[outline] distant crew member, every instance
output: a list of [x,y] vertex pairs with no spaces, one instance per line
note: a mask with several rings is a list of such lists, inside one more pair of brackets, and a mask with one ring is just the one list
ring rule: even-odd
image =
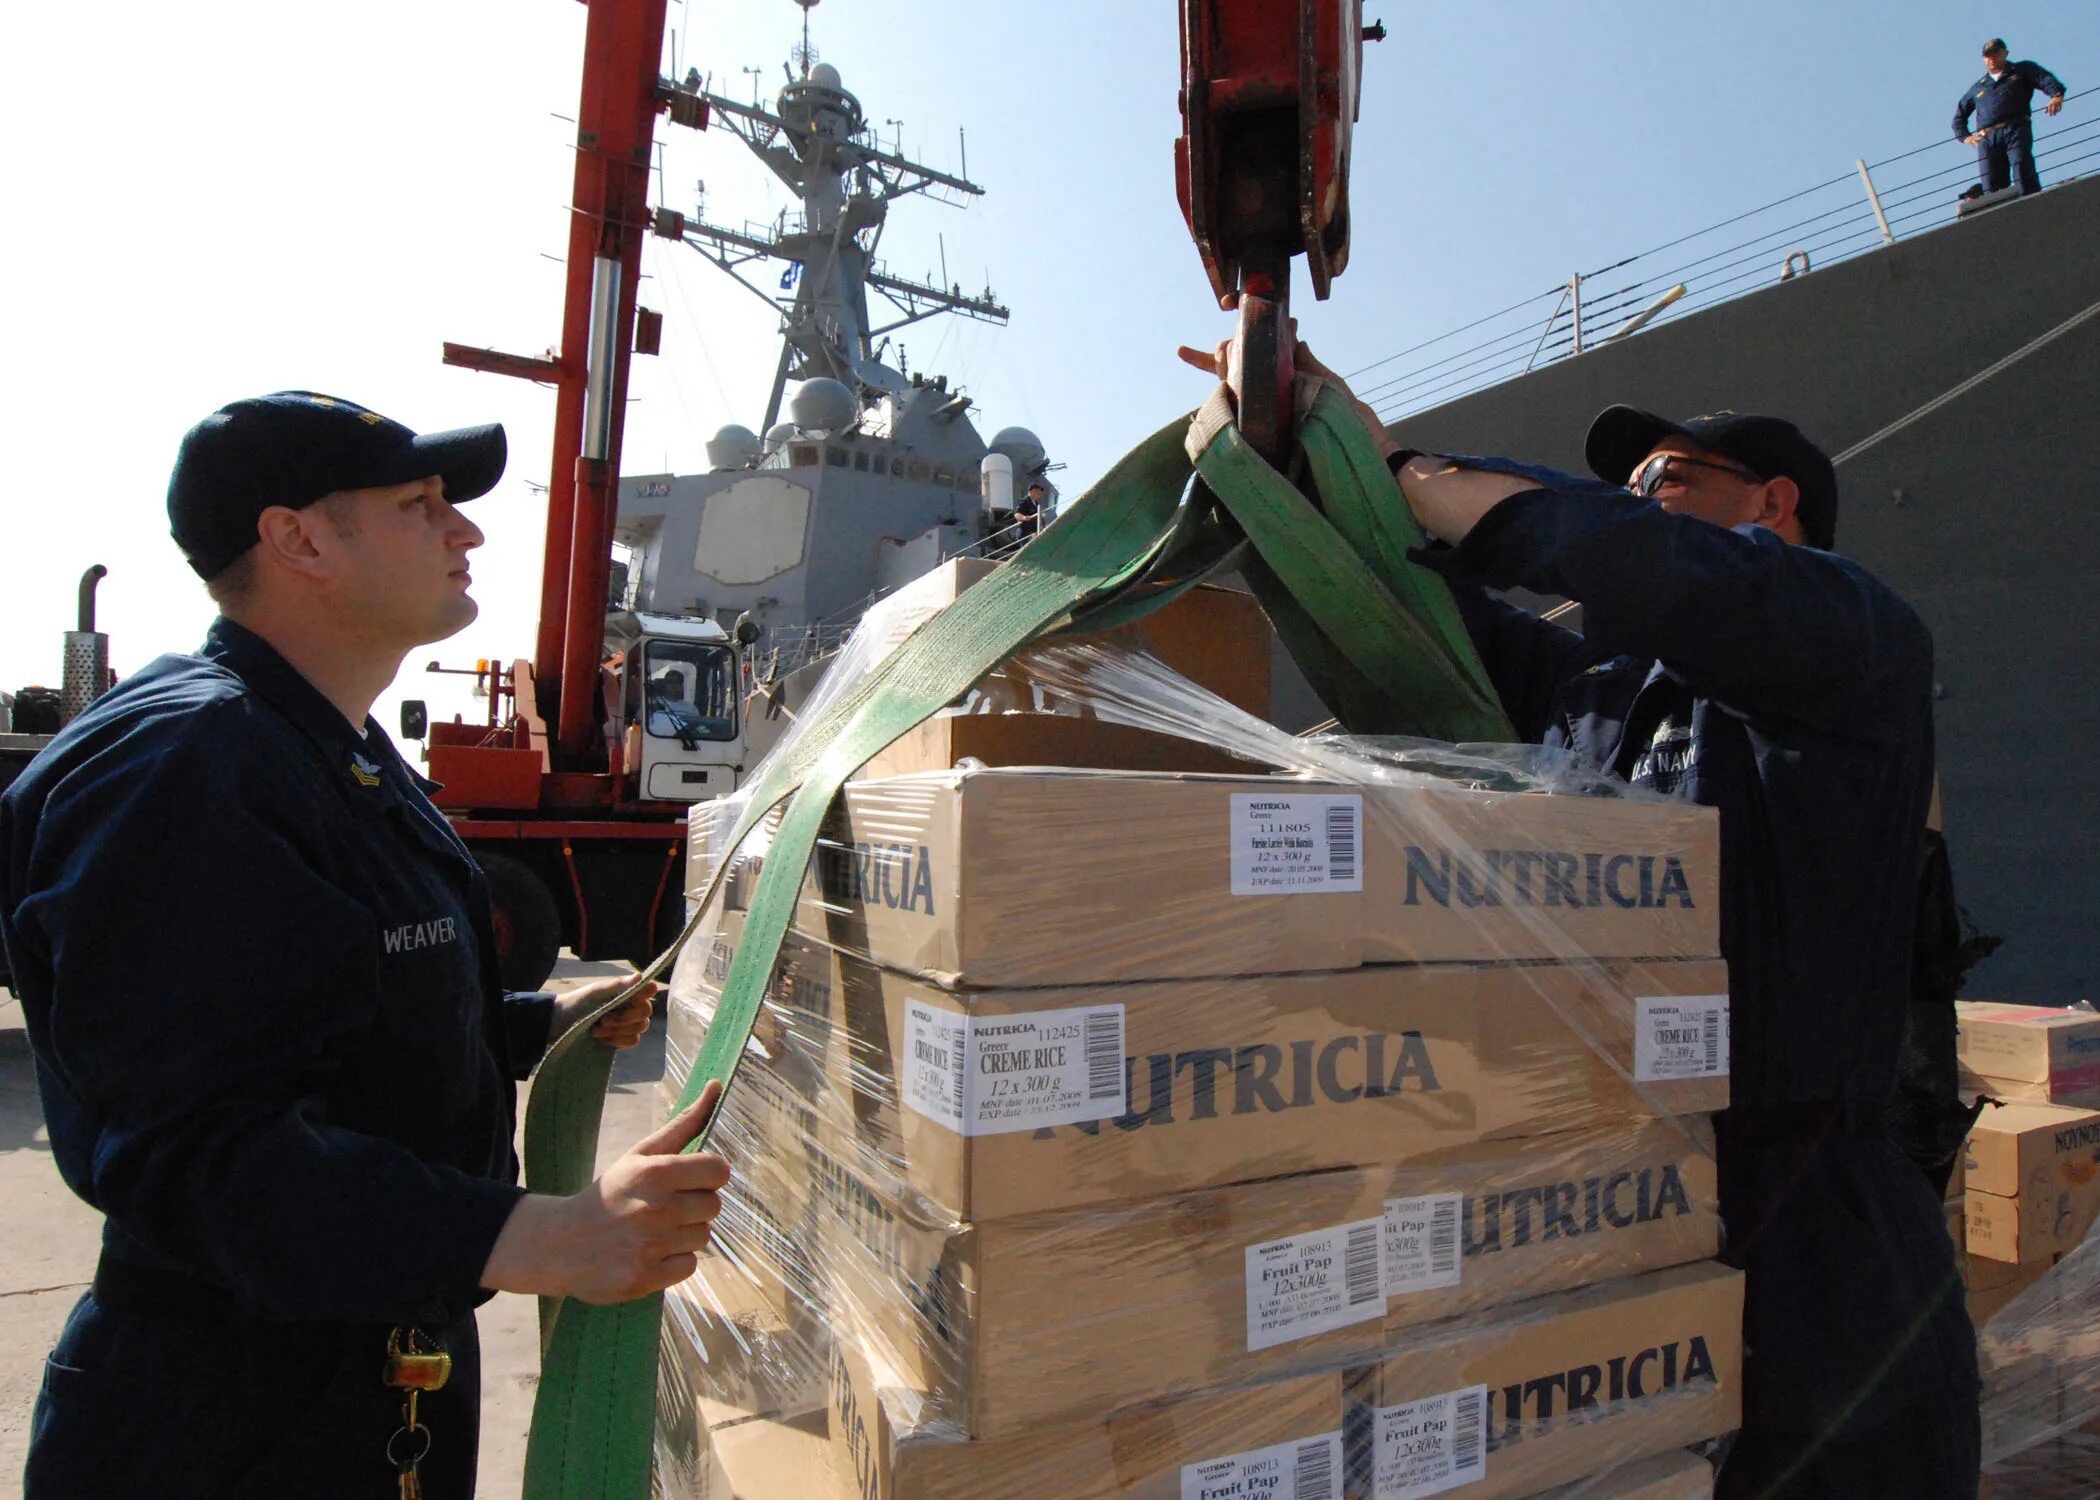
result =
[[2009,61],[2005,41],[1994,37],[1982,50],[1987,72],[1963,92],[1952,120],[1955,137],[1977,148],[1982,188],[1992,193],[2008,187],[2016,176],[2020,195],[2039,193],[2041,186],[2033,155],[2031,100],[2038,89],[2049,98],[2044,111],[2052,117],[2060,111],[2067,90],[2053,74],[2033,61]]
[[1025,544],[1040,532],[1046,500],[1046,487],[1040,480],[1029,484],[1022,499],[1017,503],[1014,516],[1018,544]]
[[[70,1188],[105,1216],[100,1263],[51,1354],[30,1426],[26,1500],[363,1500],[406,1492],[410,1466],[428,1500],[471,1500],[480,1386],[474,1309],[496,1289],[618,1302],[683,1280],[707,1242],[729,1166],[711,1153],[680,1155],[713,1095],[629,1152],[575,1197],[529,1194],[515,1185],[514,1090],[554,1035],[613,998],[614,978],[557,997],[500,990],[486,878],[368,710],[412,648],[451,636],[476,618],[467,556],[484,538],[457,506],[494,488],[505,466],[505,433],[494,424],[423,436],[349,401],[285,391],[221,408],[184,438],[167,497],[173,534],[221,610],[196,655],[164,655],[81,713],[0,798],[0,937],[25,1015],[55,1165]],[[382,1378],[391,1351],[449,1353],[452,1377],[414,1409]],[[601,1041],[631,1047],[650,1021],[640,996],[595,1024]]]

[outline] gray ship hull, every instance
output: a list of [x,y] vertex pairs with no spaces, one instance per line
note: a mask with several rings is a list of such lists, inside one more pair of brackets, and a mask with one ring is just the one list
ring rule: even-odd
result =
[[[1945,817],[1960,896],[1984,930],[2005,936],[2005,946],[1969,978],[1968,994],[2055,1005],[2100,995],[2100,690],[2100,318],[2092,319],[1841,465],[1838,544],[1913,602],[1934,632],[1938,658],[1937,728]],[[1599,407],[1621,401],[1679,417],[1724,408],[1788,415],[1834,456],[1951,390],[2100,300],[2100,180],[2088,178],[1755,293],[1405,419],[1394,430],[1407,445],[1431,451],[1513,454],[1581,473],[1581,439]]]

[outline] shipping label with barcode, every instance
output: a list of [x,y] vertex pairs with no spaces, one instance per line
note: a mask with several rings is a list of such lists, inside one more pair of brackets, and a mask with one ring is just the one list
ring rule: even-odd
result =
[[1448,1491],[1485,1478],[1488,1387],[1478,1385],[1375,1411],[1374,1500],[1414,1500]]
[[1234,794],[1231,798],[1231,893],[1235,895],[1362,892],[1363,820],[1361,794]]
[[960,1016],[917,1000],[907,1000],[902,1098],[907,1107],[966,1136],[996,1135],[1117,1118],[1126,1111],[1125,1014],[1122,1004],[993,1016]]
[[1725,995],[1649,997],[1638,999],[1634,1035],[1634,1074],[1636,1083],[1729,1075],[1729,997]]
[[1342,1434],[1337,1432],[1181,1466],[1181,1500],[1339,1500],[1342,1474]]
[[1451,1193],[1386,1200],[1384,1218],[1384,1289],[1388,1296],[1456,1286],[1462,1281],[1460,1226],[1464,1200],[1461,1194]]
[[1384,1220],[1377,1218],[1249,1247],[1246,1251],[1247,1348],[1260,1350],[1383,1316],[1386,1309],[1383,1281],[1381,1241]]

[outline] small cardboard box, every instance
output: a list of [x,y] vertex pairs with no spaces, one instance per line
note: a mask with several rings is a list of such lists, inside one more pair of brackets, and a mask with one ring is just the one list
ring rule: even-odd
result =
[[1600,1475],[1542,1492],[1534,1500],[1713,1500],[1714,1466],[1694,1452],[1679,1450],[1619,1465]]
[[[843,1140],[958,1220],[986,1221],[1336,1167],[1389,1164],[1477,1140],[1522,1138],[1649,1116],[1708,1114],[1727,1107],[1725,966],[1717,961],[1510,966],[1385,966],[1346,971],[1039,990],[951,991],[789,934],[761,1020],[761,1039],[737,1086],[776,1087],[754,1074],[778,1070],[782,1090],[800,1095],[838,1151]],[[689,953],[672,980],[673,1040],[685,1035],[687,1016],[711,1016],[741,927],[732,913],[710,950]],[[1687,1016],[1702,1045],[1666,1060],[1655,1038],[1683,1033]],[[740,1119],[733,1090],[725,1150],[735,1152]]]
[[855,1476],[857,1500],[1068,1500],[1187,1500],[1191,1495],[1231,1500],[1262,1494],[1340,1496],[1344,1474],[1342,1375],[1329,1371],[1209,1393],[1066,1425],[1038,1426],[1002,1438],[967,1440],[928,1415],[924,1397],[847,1338],[832,1348],[830,1419],[834,1469]]
[[746,1177],[805,1241],[827,1281],[826,1315],[834,1330],[850,1329],[960,1430],[983,1438],[1305,1366],[1310,1361],[1377,1354],[1387,1331],[1613,1276],[1693,1261],[1715,1254],[1720,1236],[1710,1134],[1702,1121],[1674,1121],[1504,1145],[1463,1147],[1419,1168],[1333,1171],[1178,1195],[1100,1210],[1036,1215],[971,1226],[924,1213],[928,1205],[806,1141],[799,1160],[752,1163]]
[[1542,1299],[1500,1313],[1423,1330],[1351,1387],[1372,1410],[1373,1488],[1376,1494],[1426,1494],[1461,1485],[1476,1500],[1527,1496],[1628,1460],[1657,1454],[1730,1431],[1740,1424],[1742,1275],[1713,1262],[1628,1278]]
[[[1116,647],[1148,654],[1173,673],[1264,722],[1271,710],[1269,622],[1253,595],[1237,590],[1202,585],[1131,625],[1099,635],[1061,637],[1023,651],[983,679],[964,696],[880,752],[856,774],[863,779],[951,768],[967,757],[992,767],[1025,765],[1246,774],[1261,769],[1206,743],[1103,717],[1102,706],[1074,688],[1074,675],[1084,670],[1085,648]],[[909,628],[996,570],[996,565],[977,559],[955,559],[913,585],[893,628]]]
[[[1370,958],[1406,962],[1718,957],[1718,830],[1713,811],[1690,804],[1324,783],[1296,776],[1234,777],[1016,767],[932,772],[848,784],[826,825],[792,919],[796,929],[879,964],[957,987],[1017,987],[1353,968]],[[729,908],[744,906],[765,859],[763,829],[738,852],[726,885]],[[689,893],[712,871],[722,830],[696,811],[689,841]]]
[[[2100,1015],[2091,1011],[1982,1002],[1957,1002],[1957,1056],[1964,1073],[1963,1083],[1973,1091],[2040,1102],[2073,1102],[2066,1097],[2100,1090]],[[2011,1085],[2029,1085],[2016,1093]]]
[[2078,1246],[2100,1212],[2100,1112],[2043,1104],[2008,1104],[1982,1113],[1964,1147],[1966,1248],[1971,1256],[2017,1263],[2045,1260]]

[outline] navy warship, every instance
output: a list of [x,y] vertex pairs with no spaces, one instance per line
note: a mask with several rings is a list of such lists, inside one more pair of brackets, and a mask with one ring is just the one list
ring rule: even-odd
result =
[[[1031,483],[1043,483],[1053,509],[1056,491],[1048,452],[1032,431],[1012,425],[981,436],[970,395],[941,374],[910,370],[893,336],[904,327],[943,315],[1004,324],[1009,314],[992,293],[895,276],[877,254],[891,210],[903,200],[931,197],[959,205],[984,191],[969,179],[915,162],[882,144],[859,99],[809,46],[806,35],[794,55],[799,67],[769,108],[701,90],[717,128],[733,134],[795,195],[796,205],[768,224],[732,226],[659,207],[654,232],[681,241],[779,312],[781,347],[762,422],[724,426],[707,442],[707,472],[623,475],[614,536],[629,607],[656,615],[712,620],[737,637],[750,684],[762,689],[834,653],[870,603],[955,556],[1000,554],[1024,538],[1016,504]],[[748,714],[740,759],[752,764],[771,738],[765,712]]]

